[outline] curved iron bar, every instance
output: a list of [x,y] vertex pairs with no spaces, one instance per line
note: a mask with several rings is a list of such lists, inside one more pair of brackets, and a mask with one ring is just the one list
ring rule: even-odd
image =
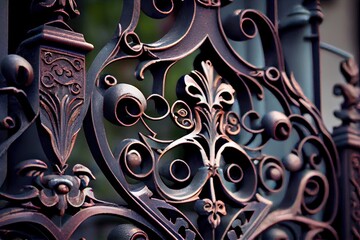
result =
[[[325,128],[318,110],[305,96],[293,76],[285,73],[285,61],[281,48],[275,15],[272,21],[261,12],[251,9],[236,9],[227,17],[222,16],[222,8],[233,3],[223,0],[167,0],[163,1],[125,0],[122,15],[115,35],[98,54],[85,77],[85,63],[84,54],[92,48],[80,35],[72,31],[65,22],[65,18],[78,14],[75,1],[54,1],[33,1],[32,8],[42,13],[56,12],[42,27],[31,32],[35,36],[24,41],[21,48],[31,62],[37,62],[33,86],[36,97],[33,104],[38,107],[37,128],[44,134],[39,136],[47,158],[21,160],[17,167],[20,187],[13,192],[1,191],[0,198],[9,202],[0,212],[1,222],[0,229],[11,232],[13,224],[36,224],[50,238],[69,239],[84,221],[96,215],[114,215],[132,224],[116,227],[107,237],[112,238],[131,235],[130,239],[154,237],[180,239],[254,239],[284,238],[295,239],[328,238],[337,239],[338,235],[331,225],[337,213],[337,190],[338,162],[337,151],[330,135]],[[68,161],[83,121],[87,141],[94,158],[105,176],[128,205],[119,206],[96,199],[89,183],[96,178],[87,167],[76,163],[70,173]],[[118,81],[115,76],[105,72],[106,67],[129,59],[139,60],[134,73],[139,80],[149,81],[144,71],[149,71],[153,78],[152,93],[148,96],[131,84]],[[135,31],[142,12],[152,18],[165,18],[173,13],[176,17],[171,29],[160,39],[152,43],[144,43]],[[245,60],[230,44],[230,40],[246,42],[258,36],[261,40],[266,66],[260,69]],[[193,70],[176,80],[176,100],[172,103],[168,100],[166,84],[175,80],[169,78],[168,73],[180,61],[197,51],[201,52],[195,57]],[[139,136],[118,141],[113,151],[106,128],[107,120],[120,135],[123,129],[132,130]],[[171,139],[162,139],[162,125],[164,120],[171,120],[182,135]],[[264,110],[258,106],[267,101],[278,102]],[[150,102],[155,103],[156,117],[148,113]],[[53,222],[54,217],[65,221],[64,225],[58,226]],[[34,45],[38,56],[33,57]],[[138,130],[135,126],[142,126],[144,130]]]

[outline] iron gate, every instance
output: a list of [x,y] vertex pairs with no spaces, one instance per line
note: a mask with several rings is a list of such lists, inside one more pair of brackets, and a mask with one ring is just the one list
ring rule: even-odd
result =
[[[331,135],[326,129],[315,105],[319,106],[319,50],[318,27],[322,16],[318,1],[305,1],[299,6],[307,15],[306,23],[311,28],[312,74],[311,99],[302,91],[284,57],[280,36],[293,22],[278,23],[277,0],[266,1],[263,9],[253,9],[232,0],[124,0],[122,14],[115,34],[102,49],[86,72],[85,55],[94,48],[67,24],[67,19],[79,15],[76,2],[72,0],[57,1],[32,0],[29,12],[39,20],[22,41],[16,53],[6,56],[2,62],[0,153],[3,177],[1,190],[0,235],[3,239],[252,239],[340,239],[359,238],[359,95],[357,66],[351,58],[343,62],[342,69],[347,82],[335,86],[335,93],[344,96],[343,108],[335,113],[343,122]],[[98,175],[106,178],[123,201],[104,200],[91,186],[96,179],[90,163],[86,165],[70,158],[80,129],[84,130],[88,146],[101,171]],[[136,31],[141,13],[155,19],[171,18],[169,30],[155,42],[144,43]],[[193,61],[193,67],[178,76],[170,73],[182,60]],[[131,81],[121,72],[130,67],[140,82]],[[250,56],[255,56],[260,62],[253,62],[243,53],[246,48]],[[340,150],[340,163],[334,139]],[[257,41],[256,48],[250,45]]]

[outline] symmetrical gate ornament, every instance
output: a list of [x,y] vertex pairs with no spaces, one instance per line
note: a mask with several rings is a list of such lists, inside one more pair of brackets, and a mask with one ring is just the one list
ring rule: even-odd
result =
[[[8,129],[8,139],[1,143],[1,154],[7,152],[12,143],[32,124],[36,124],[45,154],[33,159],[7,159],[11,166],[0,196],[4,202],[0,215],[1,237],[66,239],[76,237],[92,238],[84,233],[78,234],[79,227],[95,216],[116,216],[116,225],[106,233],[109,239],[323,239],[338,239],[337,233],[331,225],[337,212],[337,152],[330,135],[325,128],[319,112],[302,92],[293,75],[286,70],[275,18],[271,20],[259,11],[251,9],[237,9],[227,17],[222,9],[232,1],[220,0],[175,0],[155,1],[124,0],[122,16],[115,36],[99,53],[90,68],[85,81],[85,53],[93,47],[84,41],[82,35],[74,32],[63,20],[78,13],[75,1],[33,1],[32,9],[49,17],[45,24],[30,32],[30,37],[22,43],[19,51],[29,62],[17,55],[9,56],[2,64],[3,75],[15,84],[0,90],[0,94],[8,94],[10,98],[17,98],[14,110],[9,105],[9,113],[15,114],[16,118],[9,116],[2,122]],[[103,201],[92,190],[90,180],[96,180],[89,168],[80,164],[69,164],[68,160],[83,122],[87,141],[95,160],[108,180],[126,203],[121,206]],[[171,29],[158,42],[143,43],[135,31],[141,12],[152,18],[176,17]],[[229,41],[247,41],[260,36],[264,54],[265,68],[254,67],[234,50]],[[152,93],[147,97],[143,91],[124,80],[121,72],[116,76],[106,72],[108,65],[125,63],[128,58],[139,61],[134,73],[139,80],[152,82]],[[169,78],[168,72],[192,53],[196,54],[193,70],[176,79]],[[132,130],[139,134],[116,143],[115,149],[110,143],[108,126],[121,137],[122,131]],[[170,127],[169,118],[179,133],[172,139],[162,138],[163,126]],[[176,101],[168,100],[169,86],[176,82]],[[277,6],[273,1],[273,13],[268,15],[275,16]]]

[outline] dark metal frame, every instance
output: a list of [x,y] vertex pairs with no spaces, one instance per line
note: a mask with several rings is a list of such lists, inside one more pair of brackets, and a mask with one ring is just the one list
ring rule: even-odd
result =
[[[1,238],[48,239],[91,238],[91,234],[81,231],[95,217],[115,216],[103,221],[111,227],[104,230],[109,239],[317,239],[337,239],[352,236],[359,237],[358,213],[359,199],[359,103],[358,70],[352,60],[345,61],[342,68],[348,83],[336,86],[336,93],[345,96],[344,108],[335,114],[343,120],[343,125],[334,131],[334,138],[340,150],[341,166],[333,139],[324,126],[319,112],[312,102],[305,96],[290,69],[286,68],[279,36],[276,1],[269,1],[266,13],[251,9],[223,10],[237,4],[224,0],[178,0],[157,1],[126,0],[116,34],[97,55],[89,70],[85,72],[85,55],[94,47],[67,25],[66,20],[79,14],[75,0],[50,1],[32,0],[30,13],[38,15],[38,26],[30,30],[16,52],[4,58],[1,68],[5,84],[0,85],[0,97],[8,100],[1,107],[2,114],[0,152],[2,166],[6,166],[0,197],[3,203],[0,212],[0,234]],[[87,166],[69,161],[78,132],[83,127],[91,151],[103,174],[124,201],[122,205],[105,201],[92,190],[91,183],[96,178]],[[173,14],[176,18],[168,33],[154,43],[143,43],[135,31],[141,13],[153,18],[164,18]],[[145,72],[150,71],[152,80],[152,92],[147,96],[138,88],[107,72],[107,67],[115,63],[119,64],[128,59],[136,59],[139,63],[134,71],[138,80],[151,81]],[[259,68],[246,61],[229,42],[245,42],[260,37],[266,67]],[[167,100],[167,84],[175,79],[168,79],[168,71],[197,50],[193,70],[179,78],[176,85],[176,101]],[[108,123],[116,127],[111,130],[119,134],[130,129],[138,134],[117,143],[114,151],[110,143],[107,128]],[[313,12],[309,22],[316,36],[321,13],[317,1],[306,1],[302,6]],[[170,123],[170,119],[181,136],[163,140],[160,127]],[[33,154],[22,154],[23,144],[30,145],[34,139],[40,139],[41,145],[35,144]],[[312,38],[313,61],[318,62],[319,38]],[[344,187],[340,188],[340,201],[348,206],[338,214],[338,180]],[[313,84],[317,86],[319,70],[315,66]],[[343,222],[345,226],[333,225],[336,221]]]

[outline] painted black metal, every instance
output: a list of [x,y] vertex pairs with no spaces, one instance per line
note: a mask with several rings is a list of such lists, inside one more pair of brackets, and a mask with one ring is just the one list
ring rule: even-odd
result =
[[[2,29],[2,33],[0,36],[0,59],[2,59],[6,56],[8,55],[8,0],[5,0],[0,2],[0,28]],[[0,156],[0,163],[2,167],[0,169],[0,184],[2,185],[6,175],[7,162],[6,155],[2,155],[4,156]],[[7,114],[7,101],[7,97],[5,96],[0,96],[0,101],[2,104],[0,110],[0,119],[6,118]],[[5,81],[0,70],[0,88],[7,86]],[[4,141],[7,137],[7,133],[3,132],[0,132],[0,142]]]

